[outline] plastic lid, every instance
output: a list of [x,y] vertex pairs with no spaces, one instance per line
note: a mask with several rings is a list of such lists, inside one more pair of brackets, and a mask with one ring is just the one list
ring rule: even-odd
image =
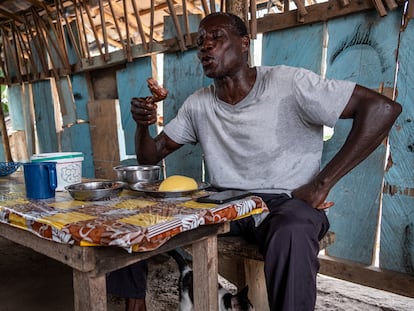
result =
[[55,153],[48,153],[36,154],[31,157],[32,162],[39,162],[47,160],[60,160],[64,159],[81,158],[83,159],[83,153],[81,152],[59,152]]

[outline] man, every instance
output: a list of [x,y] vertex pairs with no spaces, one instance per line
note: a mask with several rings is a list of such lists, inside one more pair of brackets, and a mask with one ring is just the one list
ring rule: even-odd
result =
[[[384,139],[401,111],[400,105],[375,92],[349,81],[326,80],[307,70],[283,66],[267,67],[249,67],[248,56],[250,42],[244,22],[234,15],[223,13],[212,13],[202,20],[199,27],[197,43],[198,56],[206,76],[215,80],[212,86],[202,89],[189,96],[174,119],[165,126],[164,131],[154,138],[150,137],[148,127],[156,122],[156,104],[135,97],[131,102],[131,113],[137,125],[135,140],[138,161],[142,164],[155,164],[185,144],[199,143],[202,147],[212,186],[219,188],[246,189],[262,197],[271,211],[264,219],[250,217],[231,223],[232,234],[240,234],[258,243],[265,260],[265,272],[270,310],[313,310],[316,298],[316,277],[319,266],[317,257],[319,250],[318,242],[328,230],[329,223],[323,210],[332,206],[334,202],[324,202],[335,183],[369,155]],[[320,170],[323,125],[333,126],[339,118],[353,118],[353,126],[343,147],[324,168]]]

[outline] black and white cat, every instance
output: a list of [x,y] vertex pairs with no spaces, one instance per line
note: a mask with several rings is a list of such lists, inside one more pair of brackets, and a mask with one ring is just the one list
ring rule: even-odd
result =
[[[178,263],[180,273],[178,290],[179,288],[179,302],[178,311],[194,311],[193,302],[193,271],[184,257],[178,250],[172,250],[167,253]],[[248,298],[248,286],[246,286],[240,291],[233,295],[219,284],[218,300],[219,304],[219,311],[255,311],[253,306]]]

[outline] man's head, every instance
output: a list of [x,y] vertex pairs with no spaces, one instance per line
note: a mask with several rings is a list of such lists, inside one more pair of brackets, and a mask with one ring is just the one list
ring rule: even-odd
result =
[[198,55],[206,75],[212,78],[219,78],[225,76],[230,75],[239,70],[246,67],[248,59],[250,40],[245,24],[240,18],[235,15],[228,13],[217,12],[208,15],[200,22],[197,40]]

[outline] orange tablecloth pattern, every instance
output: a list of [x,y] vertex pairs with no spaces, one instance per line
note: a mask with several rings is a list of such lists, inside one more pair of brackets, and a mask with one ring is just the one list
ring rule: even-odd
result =
[[3,177],[0,181],[0,222],[27,230],[41,237],[62,243],[73,244],[85,246],[114,246],[121,247],[130,252],[146,251],[155,249],[180,232],[190,230],[202,225],[224,222],[242,217],[267,211],[267,207],[260,197],[253,196],[220,205],[200,203],[193,200],[198,196],[205,195],[204,191],[197,192],[190,197],[162,199],[148,196],[143,193],[130,190],[124,190],[119,197],[104,201],[76,201],[66,192],[57,192],[55,198],[44,200],[29,200],[25,198],[24,186],[21,182]]

